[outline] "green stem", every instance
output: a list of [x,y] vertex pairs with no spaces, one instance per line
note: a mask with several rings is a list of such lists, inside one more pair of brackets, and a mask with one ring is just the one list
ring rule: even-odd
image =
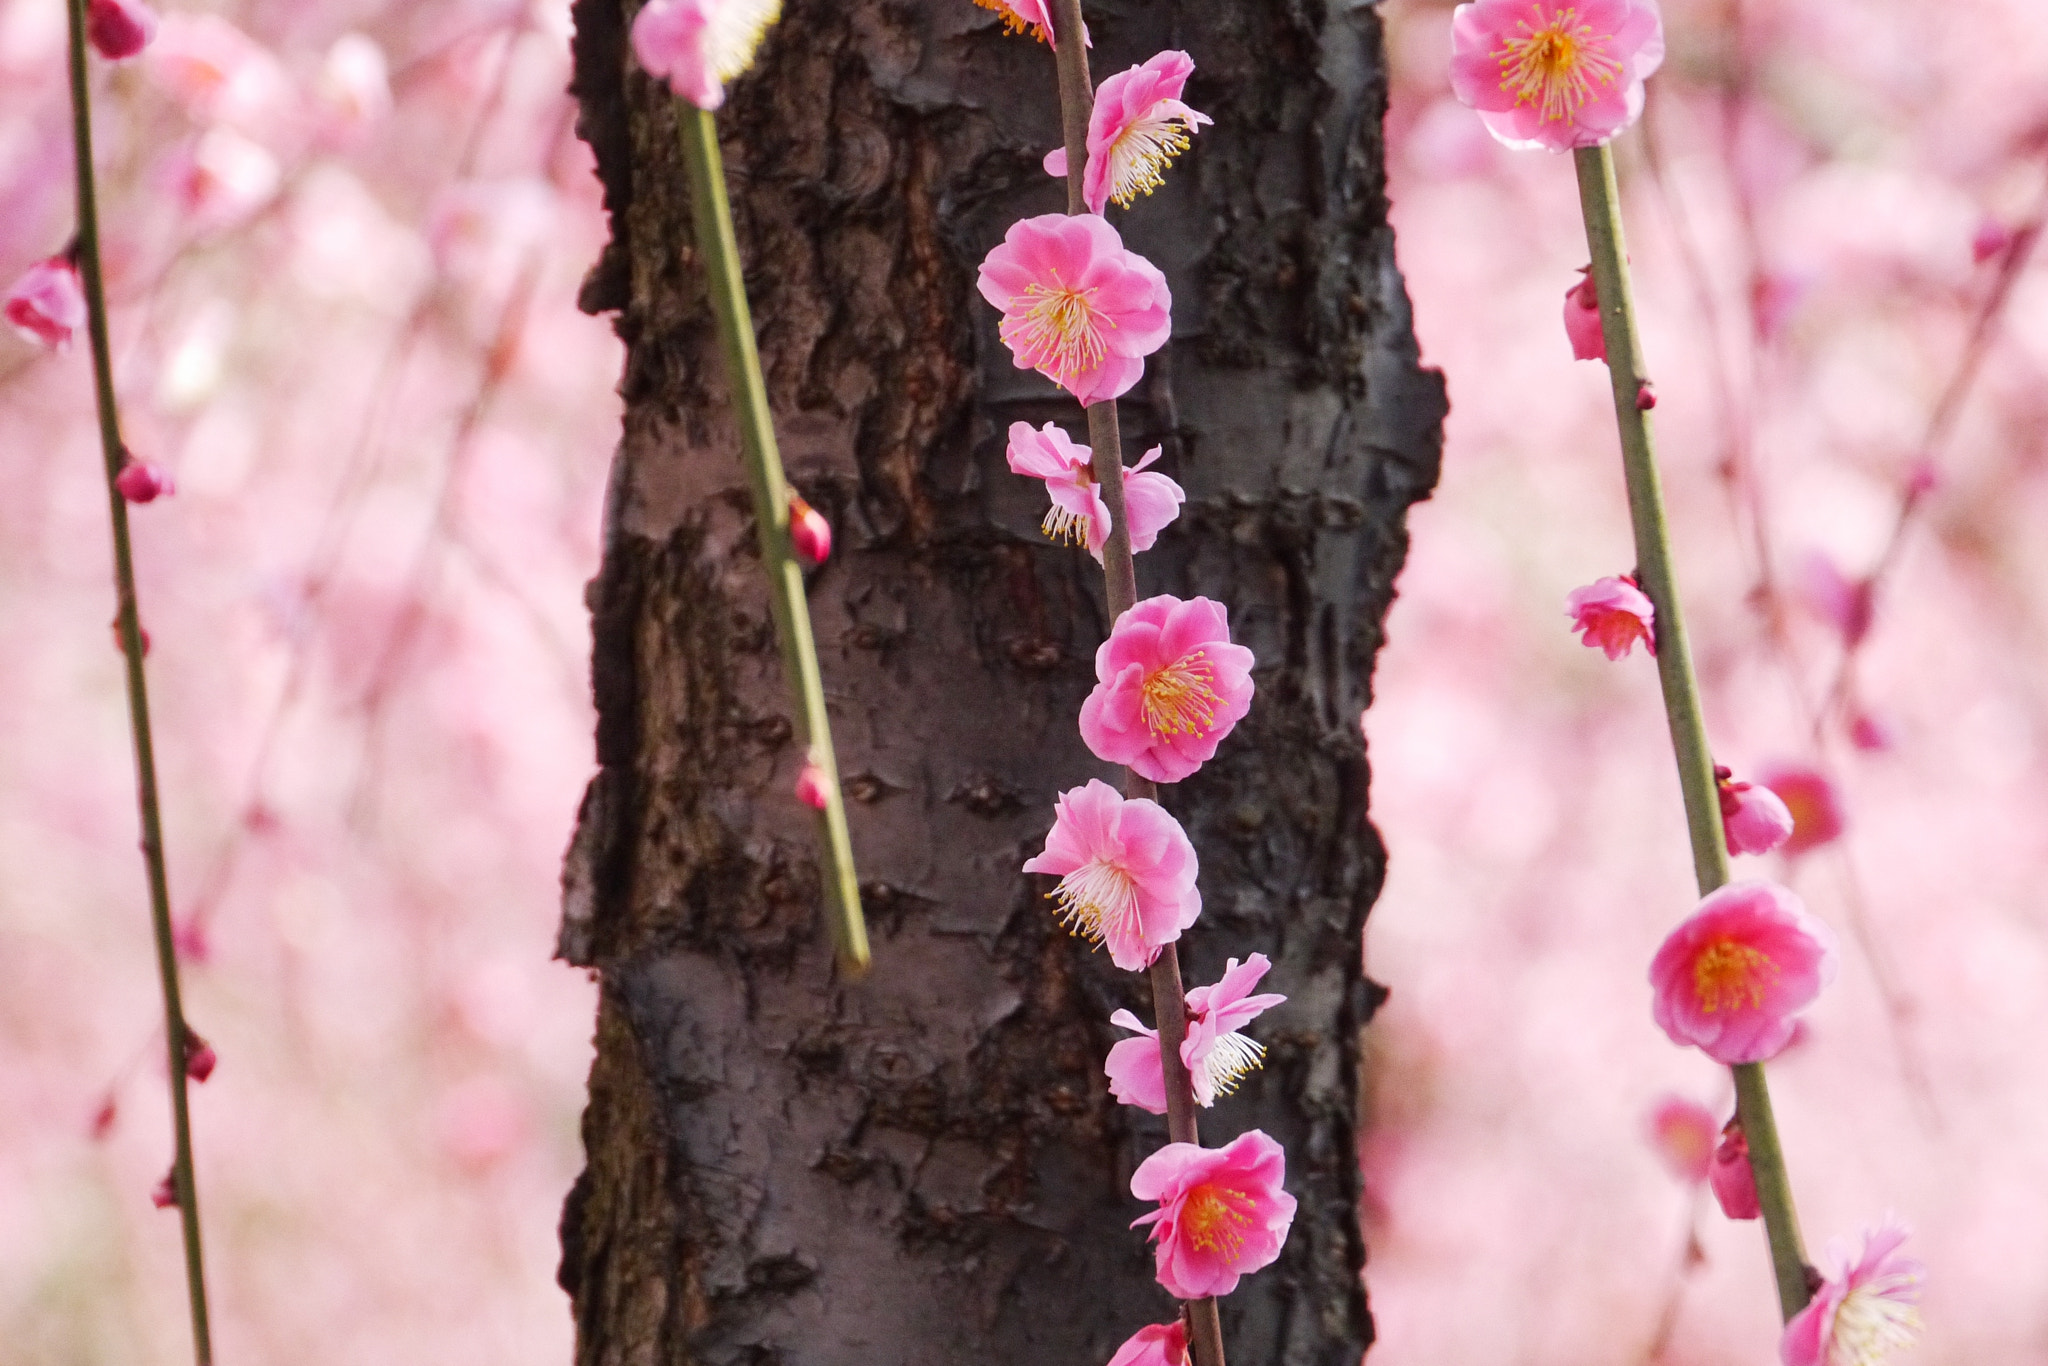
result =
[[843,967],[856,974],[867,970],[870,953],[819,666],[799,563],[789,535],[789,499],[751,321],[713,115],[680,98],[674,101],[679,141],[688,167],[696,243],[718,327],[748,472],[763,563],[769,577],[771,606],[788,682],[799,705],[803,743],[826,779],[827,805],[819,814],[820,839],[826,862],[826,894],[835,942]]
[[115,484],[125,459],[112,378],[104,284],[100,260],[86,52],[86,0],[68,0],[69,78],[73,117],[77,211],[76,258],[86,297],[95,398],[109,501],[117,595],[117,628],[126,668],[126,683],[137,775],[137,794],[153,931],[164,1003],[168,1077],[172,1104],[174,1155],[171,1178],[180,1214],[195,1359],[199,1366],[211,1366],[212,1352],[188,1105],[187,1042],[169,900],[154,755],[126,501]]
[[[1729,869],[1712,760],[1672,567],[1668,531],[1648,414],[1641,400],[1647,382],[1636,322],[1614,164],[1609,146],[1577,149],[1575,161],[1621,441],[1640,586],[1653,603],[1657,664],[1682,790],[1698,888],[1703,896],[1728,882]],[[1786,1167],[1761,1063],[1734,1066],[1738,1105],[1768,1239],[1783,1315],[1788,1319],[1808,1302],[1805,1259]]]

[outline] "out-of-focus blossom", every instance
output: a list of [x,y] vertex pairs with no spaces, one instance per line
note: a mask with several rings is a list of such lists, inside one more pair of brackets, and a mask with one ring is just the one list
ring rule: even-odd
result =
[[1072,393],[1084,406],[1125,394],[1143,374],[1145,358],[1165,343],[1170,331],[1171,294],[1163,274],[1147,260],[1125,249],[1117,232],[1101,216],[1049,214],[1018,221],[981,264],[979,278],[980,294],[1004,315],[998,331],[1020,369],[1036,369]]
[[87,16],[87,33],[92,46],[104,58],[118,62],[136,56],[153,41],[158,31],[159,21],[154,11],[141,0],[91,0]]
[[993,11],[1001,18],[1006,33],[1030,33],[1039,40],[1056,47],[1055,25],[1046,0],[973,0],[979,7]]
[[157,1209],[175,1208],[179,1203],[175,1182],[175,1171],[167,1171],[151,1192],[151,1202]]
[[1936,489],[1940,482],[1940,471],[1930,458],[1923,456],[1914,460],[1908,470],[1905,486],[1906,497],[1915,501],[1923,498]]
[[[172,939],[175,952],[181,962],[193,964],[206,964],[212,960],[212,941],[204,924],[193,918],[184,918],[173,922]],[[145,632],[145,653],[147,648]]]
[[68,256],[58,255],[32,266],[12,284],[2,306],[6,320],[23,338],[59,352],[68,349],[76,332],[87,325],[87,306],[78,269]]
[[130,458],[117,475],[115,481],[117,490],[126,501],[135,504],[146,504],[175,492],[175,481],[167,469],[153,462],[135,460]]
[[1889,725],[1880,718],[1859,709],[1850,721],[1849,732],[1851,741],[1857,749],[1867,752],[1880,752],[1890,750],[1896,743],[1896,737]]
[[1972,237],[1971,248],[1972,258],[1975,263],[1981,264],[1995,257],[2001,256],[2011,247],[2015,236],[2000,220],[1988,216],[1980,224]]
[[1146,968],[1164,945],[1175,941],[1201,912],[1197,855],[1179,823],[1155,802],[1144,798],[1127,799],[1099,779],[1061,794],[1043,853],[1024,863],[1024,871],[1055,875],[1062,879],[1053,895],[1065,924],[1079,937],[1105,945],[1117,967],[1131,972]]
[[1821,551],[1813,550],[1801,559],[1798,583],[1801,598],[1812,612],[1839,632],[1846,646],[1854,647],[1864,639],[1872,623],[1874,602],[1870,580],[1852,580],[1842,572],[1833,559]]
[[1654,1018],[1675,1044],[1697,1046],[1717,1061],[1728,1064],[1764,1061],[1779,1052],[1793,1035],[1794,1015],[1812,1002],[1835,974],[1838,959],[1833,931],[1806,910],[1796,894],[1775,883],[1758,881],[1730,884],[1711,893],[1665,940],[1650,965]]
[[1085,200],[1093,214],[1103,214],[1110,200],[1128,209],[1140,194],[1148,194],[1163,184],[1163,170],[1189,146],[1191,135],[1212,121],[1180,99],[1195,64],[1186,52],[1166,51],[1104,80],[1096,92],[1087,135],[1087,159],[1083,179]]
[[1679,1180],[1695,1185],[1708,1179],[1717,1136],[1717,1127],[1711,1112],[1695,1102],[1676,1096],[1666,1096],[1654,1109],[1650,1118],[1649,1131],[1653,1147],[1667,1168]]
[[1190,1360],[1185,1331],[1177,1319],[1173,1323],[1152,1325],[1143,1328],[1121,1345],[1106,1366],[1189,1366]]
[[159,36],[150,51],[148,69],[156,82],[197,120],[230,122],[246,131],[270,135],[280,120],[296,112],[292,84],[273,54],[225,19],[213,13],[172,12],[163,19]]
[[1768,787],[1732,779],[1732,770],[1717,765],[1715,772],[1726,847],[1730,855],[1767,853],[1784,844],[1794,831],[1794,819],[1784,802]]
[[793,494],[788,499],[789,517],[789,533],[795,552],[813,566],[824,563],[829,557],[832,543],[832,530],[828,520],[804,499]]
[[1227,607],[1203,596],[1187,601],[1163,594],[1140,602],[1122,614],[1096,655],[1097,685],[1081,707],[1080,731],[1091,752],[1107,762],[1123,764],[1155,782],[1178,782],[1199,768],[1249,709],[1254,690],[1250,672],[1255,660],[1250,650],[1230,642]]
[[89,1126],[90,1137],[96,1142],[105,1140],[111,1133],[117,1121],[119,1112],[117,1098],[110,1092],[103,1099],[95,1111]]
[[1726,1217],[1732,1220],[1745,1221],[1760,1218],[1761,1211],[1744,1131],[1738,1118],[1731,1118],[1722,1131],[1719,1142],[1713,1149],[1709,1183],[1718,1204]]
[[435,1128],[444,1153],[461,1165],[475,1170],[491,1167],[512,1153],[527,1138],[530,1126],[527,1105],[506,1082],[488,1075],[469,1078],[453,1087],[443,1097],[437,1111]]
[[1860,1252],[1854,1252],[1839,1239],[1830,1243],[1831,1258],[1838,1270],[1826,1278],[1809,1303],[1786,1326],[1779,1346],[1783,1366],[1877,1366],[1893,1353],[1918,1339],[1922,1326],[1918,1303],[1925,1276],[1924,1265],[1899,1251],[1908,1234],[1903,1226],[1888,1217],[1879,1227],[1864,1234]]
[[347,33],[336,40],[328,50],[317,81],[316,93],[324,136],[332,143],[349,144],[390,114],[393,104],[386,53],[374,40],[361,33]]
[[1817,769],[1801,765],[1778,765],[1761,772],[1758,781],[1782,799],[1793,819],[1793,832],[1784,847],[1787,854],[1799,854],[1838,839],[1846,827],[1846,814],[1835,784]]
[[1647,595],[1628,577],[1608,576],[1571,591],[1567,599],[1567,613],[1585,645],[1603,650],[1611,661],[1627,656],[1639,639],[1651,655],[1655,656],[1654,607]]
[[1644,103],[1644,80],[1660,67],[1665,52],[1660,16],[1654,0],[1478,0],[1458,6],[1453,15],[1450,79],[1459,100],[1479,111],[1488,129],[1507,146],[1560,151],[1606,143],[1638,117]]
[[1566,291],[1563,313],[1564,325],[1575,359],[1605,361],[1607,357],[1596,285],[1589,267],[1582,268],[1582,279]]
[[[1211,1107],[1219,1096],[1228,1095],[1246,1074],[1262,1065],[1265,1049],[1240,1032],[1242,1026],[1287,998],[1277,994],[1250,995],[1251,990],[1271,967],[1264,954],[1254,954],[1243,964],[1232,958],[1218,983],[1190,989],[1186,994],[1187,1032],[1179,1052],[1189,1072],[1194,1098],[1200,1106]],[[1128,1010],[1118,1010],[1110,1022],[1135,1034],[1111,1047],[1104,1067],[1112,1093],[1119,1101],[1160,1115],[1167,1111],[1159,1037]]]
[[428,217],[427,238],[436,267],[444,273],[492,292],[501,292],[523,266],[526,259],[555,231],[560,217],[558,196],[545,181],[517,176],[509,179],[459,182],[444,189],[436,197]]
[[218,1057],[212,1045],[196,1032],[187,1026],[185,1033],[184,1057],[186,1074],[194,1083],[205,1083],[217,1067]]
[[830,799],[830,787],[823,769],[816,761],[808,761],[798,775],[795,786],[795,794],[803,804],[817,810],[826,810]]
[[1773,341],[1779,336],[1812,289],[1814,281],[1809,274],[1777,271],[1768,271],[1758,276],[1752,285],[1750,297],[1752,324],[1757,336],[1765,342]]
[[242,223],[276,197],[283,176],[277,159],[265,147],[227,126],[209,128],[190,148],[170,154],[158,172],[163,188],[188,216],[195,231],[218,231]]
[[676,94],[702,109],[717,109],[724,101],[724,86],[751,65],[764,33],[780,16],[782,0],[653,0],[635,17],[630,42],[643,69],[667,81]]
[[1153,1153],[1134,1172],[1130,1188],[1136,1199],[1158,1201],[1161,1208],[1134,1221],[1132,1227],[1152,1226],[1157,1279],[1168,1292],[1181,1300],[1226,1295],[1235,1289],[1240,1278],[1273,1263],[1283,1246],[1296,1209],[1296,1200],[1284,1190],[1285,1156],[1281,1146],[1261,1130],[1251,1130],[1222,1148],[1206,1149],[1192,1143],[1172,1142]]

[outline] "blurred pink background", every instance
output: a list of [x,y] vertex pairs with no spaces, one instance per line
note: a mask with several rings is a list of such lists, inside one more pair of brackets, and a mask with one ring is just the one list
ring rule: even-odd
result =
[[[616,421],[617,344],[572,299],[604,235],[586,151],[568,131],[566,3],[273,1],[185,11],[144,59],[96,74],[120,385],[132,446],[176,473],[178,495],[135,512],[176,904],[188,923],[188,1010],[222,1060],[194,1103],[221,1359],[541,1366],[568,1360],[572,1325],[554,1278],[556,1213],[572,1176],[594,991],[551,953],[559,859],[591,756],[582,601]],[[1819,765],[1843,790],[1847,835],[1797,860],[1743,859],[1747,875],[1784,877],[1844,934],[1845,970],[1773,1077],[1798,1195],[1814,1249],[1895,1208],[1931,1269],[1923,1363],[2033,1363],[2048,1350],[2047,942],[2044,937],[2048,592],[2042,584],[2048,276],[2018,271],[1857,657],[1851,708],[1821,711],[1844,652],[1839,589],[1874,565],[1976,320],[2048,185],[2048,20],[2031,0],[1816,0],[1800,6],[1675,3],[1648,123],[1619,146],[1681,577],[1718,757],[1746,778],[1772,762]],[[1500,150],[1446,91],[1449,5],[1388,0],[1393,211],[1426,359],[1447,371],[1453,400],[1441,492],[1421,509],[1366,728],[1391,872],[1366,953],[1395,996],[1372,1029],[1367,1213],[1379,1362],[1638,1363],[1771,1361],[1776,1319],[1760,1227],[1734,1224],[1664,1169],[1646,1134],[1651,1110],[1674,1093],[1726,1112],[1726,1074],[1651,1025],[1644,972],[1655,943],[1693,900],[1676,784],[1650,662],[1609,662],[1567,632],[1565,592],[1631,564],[1605,370],[1571,360],[1559,313],[1586,255],[1569,159]],[[47,359],[8,333],[0,355],[0,1088],[0,1358],[30,1366],[186,1360],[175,1220],[147,1198],[168,1160],[156,986],[144,915],[99,475],[83,356]],[[0,0],[0,278],[61,248],[71,228],[59,5]],[[1853,715],[1889,744],[1857,748]]]

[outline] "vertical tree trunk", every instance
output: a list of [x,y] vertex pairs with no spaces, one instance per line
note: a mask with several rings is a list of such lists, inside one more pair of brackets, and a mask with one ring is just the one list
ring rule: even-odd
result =
[[[1003,434],[1012,420],[1081,422],[1078,408],[1011,363],[973,289],[975,265],[1016,216],[1060,210],[1063,190],[1038,167],[1059,131],[1051,55],[965,0],[795,0],[720,118],[762,348],[792,481],[834,521],[838,550],[809,584],[876,950],[869,978],[841,981],[820,921],[810,813],[792,799],[796,750],[710,318],[689,246],[689,213],[667,96],[627,61],[622,0],[577,0],[576,90],[612,210],[613,242],[586,285],[585,308],[614,311],[628,349],[603,572],[592,585],[599,761],[565,873],[564,954],[604,982],[585,1136],[589,1164],[564,1209],[562,1278],[579,1315],[579,1364],[1099,1364],[1131,1330],[1169,1316],[1126,1183],[1164,1124],[1108,1100],[1100,1069],[1119,1004],[1150,1014],[1142,982],[1066,935],[1019,864],[1041,845],[1058,791],[1101,775],[1074,724],[1107,623],[1094,562],[1041,537],[1042,488],[1006,473]],[[1191,497],[1181,519],[1139,563],[1140,592],[1217,597],[1260,660],[1254,709],[1211,764],[1166,795],[1201,852],[1205,916],[1182,943],[1190,982],[1213,980],[1227,956],[1266,951],[1289,1003],[1260,1022],[1270,1066],[1202,1118],[1212,1144],[1261,1126],[1285,1144],[1300,1213],[1283,1259],[1223,1302],[1235,1361],[1350,1366],[1368,1342],[1353,1126],[1357,1037],[1380,993],[1360,975],[1361,928],[1382,878],[1358,722],[1404,542],[1403,515],[1436,478],[1443,387],[1419,367],[1382,198],[1383,67],[1377,16],[1342,0],[1097,0],[1089,6],[1098,76],[1178,46],[1199,63],[1189,100],[1216,118],[1159,193],[1119,220],[1129,244],[1167,270],[1175,295],[1175,338],[1122,409],[1132,457],[1156,443]]]

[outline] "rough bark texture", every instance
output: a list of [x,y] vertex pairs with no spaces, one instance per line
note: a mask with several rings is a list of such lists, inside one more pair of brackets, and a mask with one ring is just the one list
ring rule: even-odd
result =
[[[604,986],[585,1135],[589,1164],[564,1209],[562,1281],[576,1303],[582,1366],[1100,1363],[1137,1326],[1169,1316],[1126,1183],[1164,1124],[1110,1102],[1099,1070],[1119,1004],[1151,1014],[1142,983],[1064,934],[1020,862],[1040,847],[1058,791],[1110,772],[1087,753],[1074,724],[1107,623],[1095,563],[1040,536],[1043,490],[1004,469],[1006,426],[1081,416],[1043,380],[1013,368],[973,287],[975,265],[1015,217],[1063,207],[1038,161],[1059,130],[1051,55],[964,0],[795,0],[720,118],[759,333],[791,478],[835,523],[838,551],[809,585],[875,943],[875,971],[857,984],[838,979],[818,913],[810,814],[795,803],[792,732],[709,315],[692,262],[681,168],[666,98],[625,56],[630,0],[577,0],[576,91],[607,192],[615,240],[586,283],[585,307],[615,311],[628,352],[604,566],[591,588],[600,763],[565,870],[564,956],[598,969]],[[1360,975],[1360,934],[1383,873],[1358,722],[1404,542],[1404,511],[1434,484],[1444,401],[1439,378],[1419,369],[1382,195],[1380,23],[1369,7],[1305,0],[1099,0],[1089,5],[1098,78],[1173,45],[1199,62],[1189,100],[1217,118],[1159,193],[1119,219],[1129,244],[1165,268],[1175,292],[1175,338],[1122,408],[1131,457],[1159,442],[1191,501],[1139,570],[1140,592],[1217,597],[1261,662],[1255,708],[1211,765],[1166,796],[1201,851],[1205,915],[1182,943],[1189,982],[1213,980],[1227,956],[1266,951],[1289,1003],[1260,1022],[1270,1066],[1202,1119],[1210,1143],[1261,1126],[1285,1144],[1300,1211],[1284,1258],[1224,1302],[1224,1326],[1237,1363],[1351,1365],[1369,1342],[1354,1144],[1357,1039],[1381,993]]]

